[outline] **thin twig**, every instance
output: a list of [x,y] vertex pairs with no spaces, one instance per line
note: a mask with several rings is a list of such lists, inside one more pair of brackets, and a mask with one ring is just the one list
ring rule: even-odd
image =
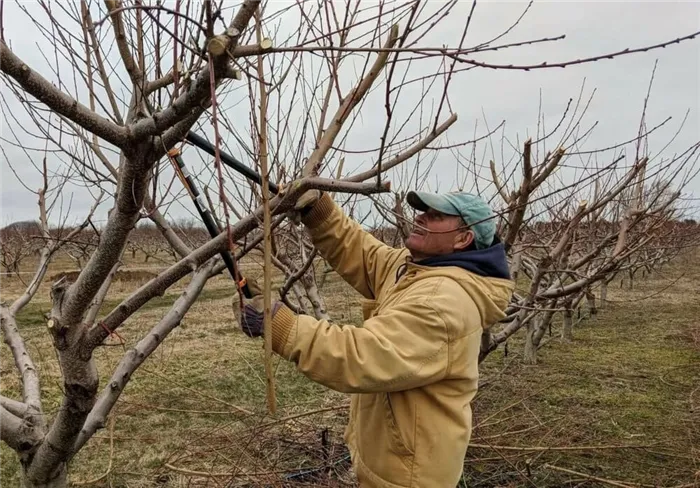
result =
[[575,60],[554,63],[544,62],[539,64],[529,65],[513,65],[515,64],[503,65],[482,62],[471,59],[461,58],[456,54],[446,54],[446,56],[455,58],[460,62],[475,66],[496,69],[523,70],[527,71],[535,69],[562,68],[569,66],[599,61],[606,59],[612,59],[624,55],[649,51],[655,49],[664,48],[687,40],[691,40],[700,35],[700,30],[691,34],[657,44],[639,48],[631,49],[627,48],[616,52]]
[[653,443],[651,444],[629,445],[610,445],[588,446],[570,446],[554,447],[532,446],[527,446],[523,447],[519,446],[507,446],[470,443],[469,448],[479,448],[497,450],[519,451],[526,452],[555,451],[587,451],[604,450],[627,449],[639,449],[651,447],[658,444]]
[[[639,484],[607,479],[594,476],[560,467],[553,465],[547,463],[542,466],[546,469],[550,469],[556,471],[562,472],[573,475],[580,476],[589,480],[595,481],[613,486],[616,486],[622,488],[633,488],[637,487],[644,486]],[[655,486],[653,485],[645,485],[648,486]]]
[[[200,23],[194,19],[176,10],[161,6],[135,5],[129,5],[116,8],[109,13],[113,15],[125,11],[134,9],[143,10],[157,10],[164,11],[176,17],[181,17],[198,27],[202,32],[206,32],[206,28]],[[111,16],[108,15],[93,24],[97,28]]]
[[[267,122],[267,93],[264,80],[263,59],[259,54],[257,61],[257,70],[259,81],[260,98],[259,139],[259,159],[262,181],[261,185],[263,205],[264,261],[264,361],[266,376],[266,393],[268,408],[271,414],[276,413],[276,399],[274,377],[274,371],[272,365],[272,345],[271,296],[272,278],[271,274],[272,268],[271,256],[272,252],[271,245],[271,220],[269,186]],[[261,12],[259,6],[255,13],[256,25],[256,35],[258,43],[262,42],[261,21]]]

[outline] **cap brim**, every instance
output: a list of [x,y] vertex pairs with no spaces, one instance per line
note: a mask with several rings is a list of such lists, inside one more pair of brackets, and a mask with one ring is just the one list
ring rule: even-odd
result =
[[406,198],[407,203],[414,209],[424,212],[429,209],[433,209],[445,214],[459,216],[460,214],[458,210],[451,204],[447,198],[442,195],[423,192],[410,191],[407,195]]

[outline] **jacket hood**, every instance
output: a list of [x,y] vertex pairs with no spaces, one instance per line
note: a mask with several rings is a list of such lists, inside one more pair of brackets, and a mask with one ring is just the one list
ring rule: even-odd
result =
[[505,249],[501,242],[484,249],[464,251],[445,255],[430,257],[417,262],[418,265],[435,267],[444,266],[456,266],[471,272],[480,276],[505,279],[511,278],[508,266]]
[[511,280],[504,245],[499,242],[486,249],[466,251],[428,258],[408,264],[420,268],[425,277],[439,275],[444,275],[458,282],[462,287],[472,298],[476,304],[483,319],[485,328],[489,327],[505,317],[504,312],[510,301],[514,289],[515,283]]

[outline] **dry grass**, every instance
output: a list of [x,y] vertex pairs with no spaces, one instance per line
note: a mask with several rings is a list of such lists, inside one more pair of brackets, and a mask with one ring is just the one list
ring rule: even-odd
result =
[[[700,429],[698,422],[700,398],[700,323],[700,264],[688,257],[635,284],[634,290],[611,289],[612,303],[594,320],[583,320],[575,330],[575,343],[565,344],[554,338],[541,349],[541,364],[530,368],[520,365],[518,340],[511,341],[507,358],[500,349],[487,359],[482,369],[486,383],[475,401],[475,431],[465,464],[463,487],[521,486],[604,486],[580,476],[545,467],[546,463],[578,473],[621,482],[626,485],[674,486],[696,482],[700,465]],[[71,464],[71,479],[78,482],[99,478],[109,470],[109,475],[91,486],[135,487],[234,486],[350,486],[347,455],[342,439],[348,398],[304,379],[286,362],[276,362],[278,413],[273,417],[266,414],[262,343],[245,338],[233,322],[231,281],[224,275],[211,280],[202,297],[160,349],[137,371],[113,412],[114,430],[105,429],[92,439]],[[41,314],[49,309],[47,283],[20,317],[20,324],[41,373],[45,413],[55,415],[61,389],[59,370]],[[96,358],[103,386],[126,348],[140,337],[163,315],[186,282],[186,278],[165,296],[153,301],[119,331],[127,346],[115,340],[98,351]],[[359,297],[333,275],[323,288],[334,320],[360,323]],[[0,374],[2,393],[15,397],[20,388],[4,345]],[[18,467],[13,453],[3,444],[1,486],[16,486]],[[138,282],[116,282],[105,311],[134,289]],[[21,284],[11,278],[2,282],[2,298],[7,300],[21,292]],[[110,457],[110,436],[114,447]]]

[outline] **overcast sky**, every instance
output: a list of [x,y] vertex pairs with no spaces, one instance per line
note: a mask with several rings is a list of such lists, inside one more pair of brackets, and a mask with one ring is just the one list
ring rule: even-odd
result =
[[[455,77],[450,93],[452,108],[460,118],[447,134],[450,141],[464,140],[474,133],[475,122],[483,129],[483,113],[492,127],[505,120],[508,137],[522,140],[535,133],[540,96],[546,121],[551,126],[559,119],[569,99],[576,98],[585,79],[587,94],[595,88],[596,94],[586,119],[599,125],[586,143],[587,148],[605,147],[633,138],[637,133],[642,107],[655,60],[658,64],[647,116],[648,126],[653,126],[670,117],[674,119],[650,137],[650,150],[654,154],[664,146],[677,130],[688,110],[689,114],[683,130],[664,153],[668,158],[700,140],[700,38],[659,50],[565,68],[525,71],[474,69]],[[507,39],[511,42],[566,34],[565,40],[482,55],[477,59],[500,64],[523,64],[564,61],[653,44],[700,31],[700,2],[536,2],[526,17]],[[37,49],[49,49],[46,45],[36,45],[35,28],[11,2],[5,6],[5,37],[11,41],[14,52],[46,77],[51,75]],[[467,44],[474,45],[503,31],[521,14],[526,2],[484,2],[477,5]],[[37,218],[36,197],[21,186],[3,156],[2,167],[2,226],[12,221]],[[381,103],[364,106],[362,120],[349,140],[364,148],[378,146],[384,113]],[[454,47],[458,44],[471,2],[460,2],[459,7],[421,45],[438,46],[442,44]],[[22,152],[3,144],[22,180],[35,190],[40,184],[37,173]],[[84,189],[69,186],[63,194],[65,205],[72,197],[72,208],[78,220],[92,200]],[[439,181],[439,190],[454,188],[454,153],[444,151],[437,166],[447,171],[448,176]],[[189,217],[186,201],[182,206],[172,206],[168,215],[172,218]],[[346,169],[371,164],[371,159],[358,157],[346,163]],[[700,178],[696,176],[687,189],[700,198]],[[17,107],[3,81],[2,92],[12,110]],[[11,138],[4,113],[2,124],[2,136]],[[432,176],[427,189],[436,190],[436,178]],[[104,206],[97,219],[103,219],[109,206]],[[420,71],[426,67],[415,62],[413,69]]]

